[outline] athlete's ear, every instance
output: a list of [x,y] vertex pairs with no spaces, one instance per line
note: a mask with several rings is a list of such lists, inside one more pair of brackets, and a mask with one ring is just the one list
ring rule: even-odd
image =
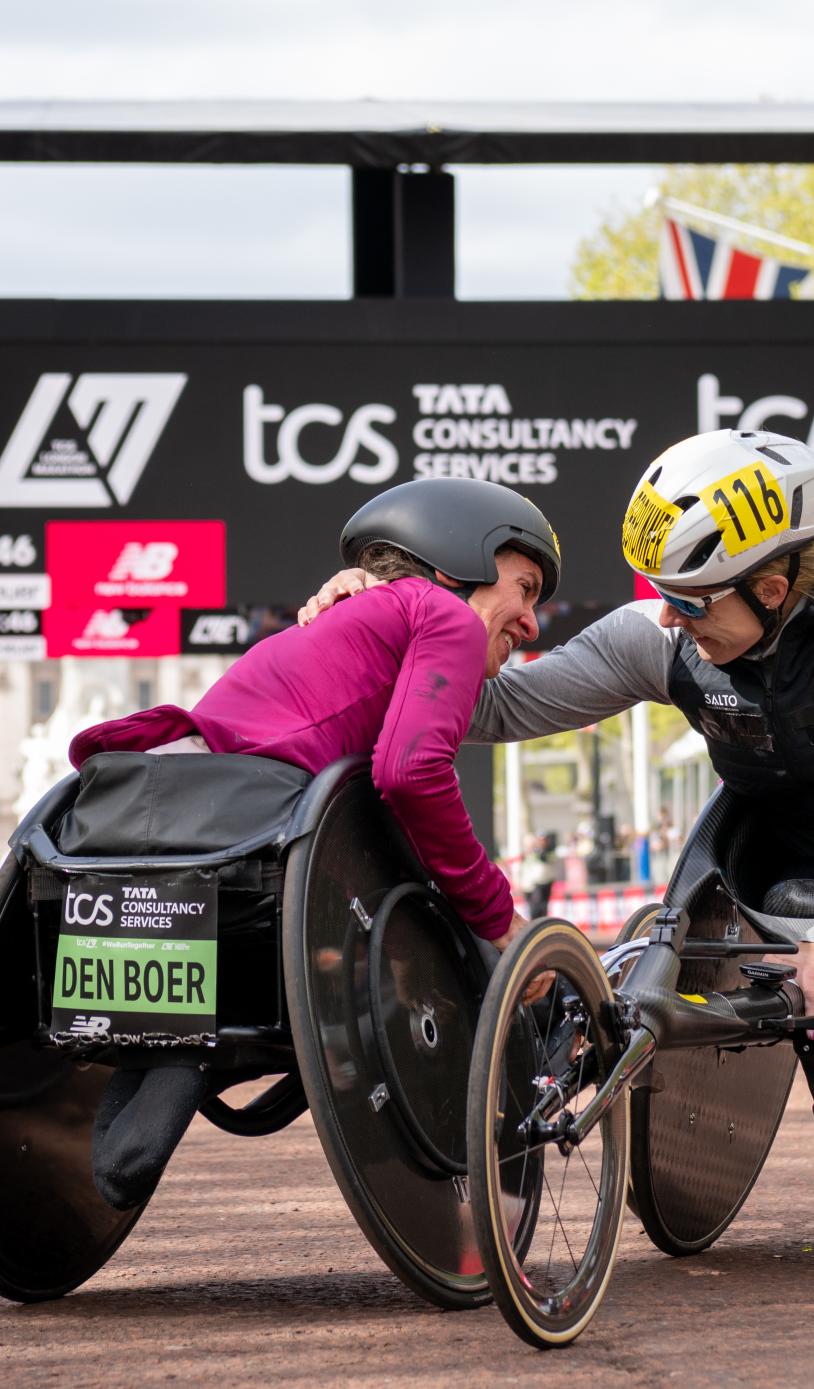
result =
[[782,575],[776,574],[764,577],[758,580],[755,585],[755,593],[761,603],[767,608],[773,610],[781,606],[789,590],[788,580]]
[[452,588],[458,588],[462,586],[461,582],[442,573],[440,570],[436,569],[435,574],[436,578],[440,584]]

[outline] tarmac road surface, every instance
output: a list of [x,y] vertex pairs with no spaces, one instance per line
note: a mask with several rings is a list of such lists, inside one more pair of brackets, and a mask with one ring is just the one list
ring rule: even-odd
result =
[[462,1314],[439,1312],[412,1295],[383,1267],[358,1230],[338,1193],[307,1114],[282,1134],[263,1139],[235,1139],[196,1119],[143,1218],[110,1263],[84,1287],[58,1302],[21,1307],[0,1300],[0,1373],[4,1389],[149,1389],[153,1386],[244,1389],[266,1386],[404,1386],[410,1389],[491,1389],[495,1384],[540,1386],[542,1376],[567,1376],[568,1389],[677,1385],[764,1389],[768,1382],[809,1389],[812,1376],[810,1329],[814,1312],[814,1120],[806,1087],[799,1076],[772,1155],[738,1219],[711,1250],[693,1259],[672,1260],[655,1249],[629,1214],[618,1261],[603,1307],[580,1340],[563,1350],[540,1353],[516,1339],[493,1307]]

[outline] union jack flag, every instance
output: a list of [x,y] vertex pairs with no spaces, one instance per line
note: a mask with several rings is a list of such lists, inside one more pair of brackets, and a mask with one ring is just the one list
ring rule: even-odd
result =
[[806,268],[783,264],[774,259],[743,251],[724,239],[714,239],[670,218],[665,218],[661,235],[659,263],[661,297],[670,300],[728,300],[737,299],[760,300],[790,298],[790,286],[806,279],[811,272]]

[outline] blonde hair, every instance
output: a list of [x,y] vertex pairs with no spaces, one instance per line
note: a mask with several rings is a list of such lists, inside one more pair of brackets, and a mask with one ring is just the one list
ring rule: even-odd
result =
[[[814,598],[814,539],[796,552],[799,559],[799,570],[791,590],[809,598]],[[748,577],[752,582],[774,575],[780,575],[785,578],[788,574],[790,554],[786,553],[770,561]]]

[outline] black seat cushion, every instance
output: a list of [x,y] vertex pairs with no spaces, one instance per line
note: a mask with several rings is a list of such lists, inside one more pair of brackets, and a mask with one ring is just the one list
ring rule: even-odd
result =
[[156,755],[132,752],[107,752],[89,757],[80,770],[80,789],[73,807],[64,814],[57,836],[60,852],[70,855],[131,855],[215,852],[268,830],[270,844],[283,830],[312,774],[282,761],[238,754]]

